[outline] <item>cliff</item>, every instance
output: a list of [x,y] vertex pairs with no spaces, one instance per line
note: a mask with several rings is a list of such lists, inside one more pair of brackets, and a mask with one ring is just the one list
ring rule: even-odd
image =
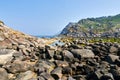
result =
[[81,20],[75,23],[69,23],[62,31],[60,35],[64,36],[79,37],[120,37],[120,14],[113,16],[109,16],[105,17],[107,16],[102,17],[94,18],[81,19]]

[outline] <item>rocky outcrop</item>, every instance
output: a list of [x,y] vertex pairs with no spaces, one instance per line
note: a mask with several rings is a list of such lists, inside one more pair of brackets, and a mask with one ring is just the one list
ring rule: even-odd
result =
[[5,64],[13,59],[13,54],[17,51],[13,50],[5,49],[1,49],[0,52],[0,65],[4,65]]
[[120,23],[119,18],[120,20],[120,14],[117,14],[119,15],[104,17],[92,18],[82,19],[79,21],[75,23],[70,23],[66,26],[65,27],[62,31],[61,30],[60,36],[75,37],[120,37]]

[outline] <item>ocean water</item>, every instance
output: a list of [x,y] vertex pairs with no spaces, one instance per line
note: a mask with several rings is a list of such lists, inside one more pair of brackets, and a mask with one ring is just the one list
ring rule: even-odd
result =
[[54,38],[56,36],[52,36],[42,35],[38,35],[40,36],[36,36],[34,37],[43,38]]

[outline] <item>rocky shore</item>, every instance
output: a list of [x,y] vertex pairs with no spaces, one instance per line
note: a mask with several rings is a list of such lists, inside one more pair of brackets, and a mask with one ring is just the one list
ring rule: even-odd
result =
[[50,44],[55,41],[57,40],[55,39],[48,40],[46,39],[41,39],[27,35],[9,28],[3,24],[0,24],[0,80],[120,80],[120,44],[116,43],[104,42],[91,43],[87,43],[83,45],[81,45],[81,41],[74,41],[71,43],[66,43],[62,45],[57,44],[53,46],[48,44]]

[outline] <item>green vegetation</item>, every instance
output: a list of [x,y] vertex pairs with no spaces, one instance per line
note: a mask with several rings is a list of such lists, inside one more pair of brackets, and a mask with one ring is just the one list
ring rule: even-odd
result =
[[88,43],[89,42],[90,43],[101,42],[106,43],[104,42],[116,43],[120,43],[120,38],[116,38],[110,37],[112,38],[108,38],[102,37],[104,38],[96,38],[98,37],[89,39]]
[[119,15],[103,17],[93,18],[82,19],[76,23],[70,23],[65,27],[61,33],[61,35],[64,35],[76,37],[84,37],[82,36],[88,37],[92,37],[94,36],[99,37],[98,35],[104,36],[103,35],[105,32],[105,35],[110,34],[108,35],[112,34],[112,36],[115,36],[114,32],[115,33],[117,32],[118,35],[120,31],[120,14],[117,14]]
[[61,38],[61,41],[65,43],[72,43],[77,41],[81,41],[82,43],[79,44],[82,45],[86,45],[86,43],[93,43],[100,42],[104,43],[108,42],[113,43],[120,43],[120,38],[116,38],[112,37],[108,38],[102,37],[103,38],[98,37],[90,38],[77,38],[67,37],[65,38]]
[[95,33],[101,33],[107,31],[111,31],[109,30],[113,31],[118,30],[116,29],[120,28],[120,13],[119,15],[113,16],[103,17],[95,18],[91,18],[83,19],[78,22],[78,24],[82,26],[83,28],[90,29]]

